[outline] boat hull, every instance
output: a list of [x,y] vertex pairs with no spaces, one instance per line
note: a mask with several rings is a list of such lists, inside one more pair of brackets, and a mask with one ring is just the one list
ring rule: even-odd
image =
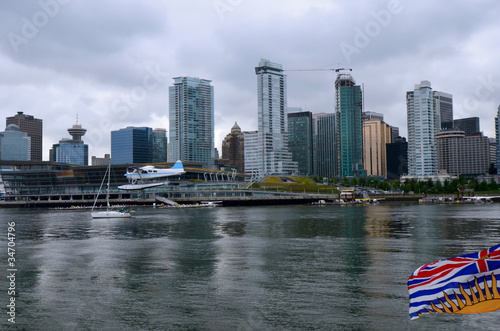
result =
[[126,212],[112,211],[101,211],[97,212],[91,212],[92,218],[130,218],[131,216],[131,214]]

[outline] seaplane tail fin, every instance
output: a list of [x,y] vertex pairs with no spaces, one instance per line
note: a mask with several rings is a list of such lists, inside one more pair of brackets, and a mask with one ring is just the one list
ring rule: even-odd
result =
[[183,166],[182,162],[179,160],[170,168],[173,169],[182,169],[182,170],[184,169]]

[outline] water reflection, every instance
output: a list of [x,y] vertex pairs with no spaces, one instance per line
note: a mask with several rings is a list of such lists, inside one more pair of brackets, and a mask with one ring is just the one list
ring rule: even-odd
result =
[[[486,248],[500,242],[500,205],[476,206],[381,205],[375,206],[326,207],[305,206],[234,208],[172,209],[138,209],[134,218],[125,220],[92,220],[88,211],[0,210],[1,219],[16,222],[19,269],[19,327],[27,329],[228,329],[356,329],[366,330],[451,328],[476,325],[479,329],[494,329],[496,325],[495,315],[449,317],[445,316],[422,318],[409,324],[406,280],[416,267],[440,258],[453,256]],[[6,287],[6,280],[1,278],[0,286]],[[2,237],[0,243],[5,247],[6,239]],[[2,222],[2,228],[6,233],[6,222]]]

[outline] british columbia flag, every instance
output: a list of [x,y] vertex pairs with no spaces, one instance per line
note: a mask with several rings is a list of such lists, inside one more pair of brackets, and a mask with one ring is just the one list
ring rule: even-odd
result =
[[415,319],[426,313],[455,313],[459,314],[489,312],[500,309],[500,297],[497,280],[500,281],[500,244],[485,250],[441,260],[424,265],[415,270],[408,280],[408,285],[410,301],[409,312],[411,319]]

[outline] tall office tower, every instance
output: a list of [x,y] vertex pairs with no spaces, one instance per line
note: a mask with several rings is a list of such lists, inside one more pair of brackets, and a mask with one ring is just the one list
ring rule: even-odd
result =
[[153,163],[160,162],[168,162],[167,152],[167,148],[168,144],[167,138],[166,129],[162,128],[155,128],[152,133],[152,141],[151,158]]
[[339,74],[335,82],[337,106],[337,133],[338,137],[337,142],[338,146],[337,150],[338,154],[340,176],[365,176],[365,172],[363,166],[362,107],[362,91],[360,86],[358,85],[350,74]]
[[314,174],[314,125],[311,112],[307,111],[300,112],[288,113],[288,143],[289,149],[292,154],[292,160],[298,163],[298,172],[303,175],[310,175]]
[[215,164],[214,137],[214,88],[210,85],[211,81],[199,78],[185,77],[176,77],[174,80],[174,86],[169,87],[169,133],[170,139],[169,156],[169,160],[175,162],[175,160],[201,162],[205,163],[208,168],[212,168]]
[[500,106],[498,106],[497,117],[496,115],[495,122],[495,134],[496,142],[497,150],[496,148],[497,154],[497,174],[500,174]]
[[261,59],[258,67],[254,68],[257,76],[258,98],[258,133],[262,151],[262,163],[259,169],[259,176],[271,175],[287,175],[292,174],[298,171],[298,167],[297,163],[292,161],[292,155],[288,148],[287,94],[287,86],[286,77],[283,73],[282,65],[271,62],[265,59]]
[[440,127],[443,128],[451,128],[453,125],[453,98],[451,94],[443,92],[438,91],[434,91],[433,94],[440,117],[441,124]]
[[441,123],[439,111],[436,100],[433,96],[433,92],[429,81],[423,81],[419,84],[416,84],[414,90],[406,92],[408,136],[408,160],[409,176],[428,176],[437,175],[438,171],[436,139],[436,134],[441,130]]
[[16,160],[29,161],[31,156],[31,139],[26,132],[22,132],[18,126],[14,124],[8,124],[4,132],[0,132],[0,160]]
[[476,133],[480,132],[480,128],[479,119],[478,117],[471,117],[469,118],[457,119],[453,121],[453,128],[457,129],[458,130],[464,131],[466,136],[470,136]]
[[67,129],[69,134],[72,136],[72,139],[66,138],[61,139],[58,144],[54,144],[52,148],[49,152],[49,160],[54,162],[67,163],[79,165],[88,165],[88,145],[83,142],[81,138],[86,132],[87,130],[80,125],[81,124],[75,123],[71,128]]
[[369,176],[380,176],[387,177],[387,165],[386,163],[387,159],[386,144],[391,143],[392,139],[392,131],[390,126],[378,118],[374,119],[363,121],[363,132],[364,166]]
[[316,135],[316,175],[330,178],[338,176],[338,164],[337,141],[337,136],[336,132],[337,128],[336,123],[337,118],[335,113],[325,113],[321,114],[316,114],[316,128],[317,126]]
[[229,134],[227,134],[222,143],[222,155],[223,163],[228,166],[237,169],[237,171],[242,172],[244,171],[244,135],[241,130],[236,121]]
[[466,136],[464,131],[451,129],[453,130],[444,130],[436,134],[438,157],[438,170],[446,170],[448,174],[458,176],[462,175],[471,176],[481,176],[489,174],[489,142],[488,138],[479,134],[472,136]]
[[42,161],[42,157],[43,149],[42,151],[43,129],[43,120],[35,118],[31,115],[27,115],[22,112],[18,112],[17,115],[10,117],[6,117],[6,126],[13,124],[17,125],[20,129],[21,132],[26,132],[31,139],[31,155],[30,159],[33,161]]
[[497,160],[498,156],[497,155],[497,143],[495,138],[488,138],[489,142],[489,161],[490,163],[489,174],[497,174],[497,165],[498,167]]
[[394,142],[386,145],[387,161],[387,179],[398,179],[402,176],[408,173],[408,164],[407,160],[408,152],[408,144],[404,137],[397,137]]
[[258,176],[261,174],[262,170],[263,149],[259,140],[259,131],[243,131],[244,139],[244,172],[253,176]]
[[147,163],[152,162],[151,152],[152,142],[152,129],[148,127],[127,127],[111,132],[111,163],[114,164],[137,163]]

